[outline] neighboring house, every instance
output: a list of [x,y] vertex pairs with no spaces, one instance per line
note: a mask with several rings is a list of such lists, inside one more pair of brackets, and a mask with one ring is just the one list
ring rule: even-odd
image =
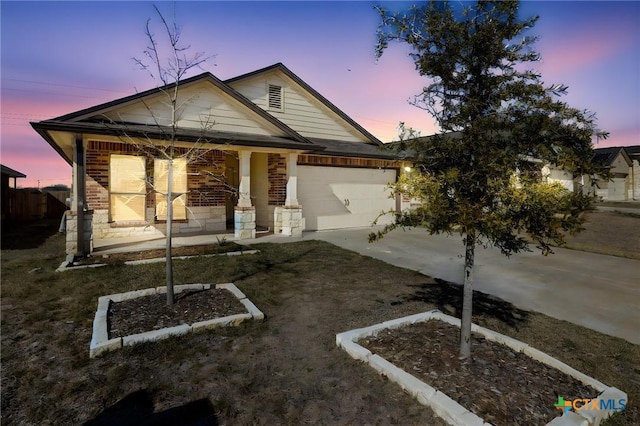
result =
[[599,179],[595,178],[595,195],[604,200],[617,201],[623,201],[631,199],[635,199],[632,190],[634,186],[634,178],[633,163],[626,149],[635,147],[609,147],[595,149],[593,161],[609,170],[611,174],[611,180]]
[[611,175],[609,180],[596,176],[583,176],[573,179],[571,175],[562,170],[549,166],[543,167],[542,172],[543,179],[550,182],[554,181],[560,183],[568,189],[574,191],[583,191],[591,193],[603,200],[616,201],[638,200],[640,196],[640,145],[634,146],[599,148],[594,149],[593,161],[602,167],[608,169]]
[[26,178],[26,175],[20,172],[0,164],[1,185],[0,187],[2,195],[1,202],[1,218],[2,220],[15,217],[15,193],[17,178]]
[[627,195],[627,200],[640,200],[640,145],[633,146],[628,146],[624,147],[625,152],[627,153],[632,163],[629,173],[629,177],[628,178],[630,182],[628,187],[629,189]]
[[[283,65],[281,63],[224,81],[206,73],[180,81],[180,102],[186,102],[178,120],[177,151],[182,152],[196,148],[200,154],[197,160],[189,163],[176,161],[174,191],[185,193],[174,201],[175,233],[222,232],[231,224],[238,239],[255,237],[256,227],[288,235],[299,235],[303,229],[317,230],[369,226],[380,212],[396,208],[396,201],[389,198],[388,183],[394,182],[403,164],[395,160],[394,154],[380,149],[382,143]],[[161,135],[172,122],[160,87],[48,120],[32,123],[33,128],[73,167],[71,211],[67,215],[67,253],[90,253],[93,240],[143,235],[162,236],[165,228],[166,202],[161,194],[166,161],[143,152],[132,142],[146,140],[161,144]]]

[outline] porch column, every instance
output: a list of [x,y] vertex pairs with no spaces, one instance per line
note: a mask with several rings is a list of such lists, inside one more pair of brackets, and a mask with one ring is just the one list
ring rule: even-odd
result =
[[251,155],[251,151],[239,151],[239,174],[240,180],[239,187],[238,202],[237,207],[251,207],[252,205],[250,195],[250,170],[251,168],[250,163]]
[[302,207],[299,202],[297,196],[297,163],[298,153],[289,153],[287,156],[286,168],[287,172],[287,179],[285,205],[283,206],[281,214],[281,227],[283,235],[294,236],[301,236],[305,225],[304,219],[302,216]]
[[[410,210],[411,206],[411,198],[407,194],[403,192],[398,194],[396,200],[396,212],[404,212]],[[396,178],[400,179],[404,177],[409,180],[413,174],[416,173],[414,169],[410,163],[402,163],[400,167],[397,172],[398,177]]]
[[287,174],[286,197],[285,202],[285,206],[298,206],[299,204],[297,197],[297,161],[298,153],[289,153],[287,159],[286,168]]
[[67,215],[67,224],[66,253],[78,256],[83,256],[91,252],[91,241],[92,231],[91,214],[87,211],[86,198],[86,185],[85,181],[86,171],[86,162],[84,142],[82,134],[76,134],[73,155],[73,202]]
[[239,175],[240,179],[239,186],[238,202],[234,210],[234,234],[237,239],[246,239],[255,238],[256,219],[255,218],[255,208],[252,204],[251,199],[250,184],[251,164],[250,166],[251,151],[243,151],[238,151],[239,157]]

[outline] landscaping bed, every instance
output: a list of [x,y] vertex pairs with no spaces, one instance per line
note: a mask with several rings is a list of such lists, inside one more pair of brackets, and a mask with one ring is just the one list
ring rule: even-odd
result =
[[450,397],[464,407],[486,421],[497,426],[524,425],[544,425],[563,414],[554,405],[560,395],[566,400],[598,397],[599,392],[568,375],[550,366],[543,364],[524,354],[513,350],[505,345],[490,341],[476,333],[472,334],[472,358],[462,361],[458,359],[459,347],[459,328],[438,320],[431,320],[382,331],[376,335],[360,340],[359,344]]
[[[234,282],[268,317],[264,322],[212,330],[129,347],[90,360],[87,351],[98,296],[162,286],[165,272],[162,264],[127,266],[119,264],[62,274],[54,272],[63,258],[64,236],[58,235],[35,248],[2,253],[2,425],[79,424],[106,416],[110,409],[143,391],[155,414],[203,400],[213,408],[215,424],[445,424],[430,409],[419,404],[396,385],[363,367],[334,345],[336,333],[436,308],[458,317],[461,288],[317,241],[255,245],[260,253],[250,256],[198,258],[174,262],[175,283]],[[536,313],[524,312],[499,299],[475,293],[474,323],[525,342],[605,384],[625,390],[630,400],[626,410],[608,420],[605,425],[640,425],[640,346]],[[519,383],[518,369],[504,369],[511,381]],[[459,393],[475,395],[478,387],[459,386]],[[130,418],[140,415],[135,405]],[[522,391],[539,392],[527,386]],[[550,409],[557,399],[547,401]],[[422,340],[408,339],[422,345]]]
[[228,290],[214,288],[200,291],[185,291],[175,294],[174,306],[168,306],[166,302],[166,294],[157,294],[110,303],[107,318],[109,338],[122,337],[184,324],[191,324],[216,318],[220,318],[237,314],[246,313],[246,307]]

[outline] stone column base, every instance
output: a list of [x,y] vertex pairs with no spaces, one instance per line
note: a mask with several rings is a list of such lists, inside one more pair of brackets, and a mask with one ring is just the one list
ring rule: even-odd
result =
[[86,253],[78,253],[78,238],[77,213],[69,210],[66,210],[65,217],[66,222],[65,226],[66,238],[66,253],[75,255],[80,254],[88,254],[93,252],[93,234],[92,230],[93,222],[93,211],[84,211],[84,241]]
[[302,216],[302,206],[296,205],[294,206],[283,206],[281,212],[281,224],[280,228],[283,235],[300,237],[305,227],[305,222]]
[[255,238],[256,224],[255,211],[255,207],[238,207],[237,205],[234,209],[234,234],[235,238],[240,240],[245,239],[251,239]]
[[273,218],[274,220],[274,224],[273,228],[274,230],[274,234],[278,234],[282,233],[282,212],[283,208],[282,206],[278,206],[274,208]]

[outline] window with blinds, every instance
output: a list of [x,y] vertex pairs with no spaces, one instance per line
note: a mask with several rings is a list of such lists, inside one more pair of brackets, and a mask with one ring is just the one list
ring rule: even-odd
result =
[[109,171],[110,213],[110,220],[115,222],[124,221],[145,221],[146,176],[145,165],[145,158],[140,156],[120,155],[113,154],[110,158]]
[[[185,158],[177,158],[173,160],[173,176],[171,189],[173,197],[173,220],[185,220],[187,217],[186,213],[187,173],[187,163]],[[154,189],[156,193],[156,216],[157,220],[167,220],[167,210],[168,176],[169,160],[165,159],[154,159]]]
[[283,110],[283,99],[282,92],[283,94],[282,86],[270,84],[268,84],[268,108],[272,110]]

